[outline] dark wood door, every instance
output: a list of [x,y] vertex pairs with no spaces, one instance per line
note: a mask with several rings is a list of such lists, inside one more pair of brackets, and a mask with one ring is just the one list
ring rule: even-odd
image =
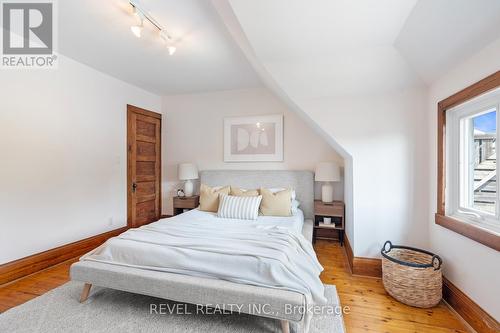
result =
[[127,142],[128,152],[127,203],[128,227],[137,227],[158,220],[161,213],[161,114],[142,109],[131,105],[127,105]]

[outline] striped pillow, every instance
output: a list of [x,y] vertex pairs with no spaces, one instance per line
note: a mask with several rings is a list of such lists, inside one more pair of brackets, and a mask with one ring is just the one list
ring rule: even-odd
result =
[[259,207],[263,196],[252,196],[246,197],[234,196],[223,194],[219,194],[219,204],[217,216],[223,218],[225,218],[255,220],[258,218]]

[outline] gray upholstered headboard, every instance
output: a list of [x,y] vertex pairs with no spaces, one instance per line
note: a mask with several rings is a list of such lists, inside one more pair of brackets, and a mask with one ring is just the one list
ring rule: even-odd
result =
[[305,218],[312,219],[314,208],[314,187],[313,172],[309,171],[264,170],[205,170],[200,172],[200,182],[210,186],[220,186],[231,185],[249,189],[253,189],[261,187],[272,188],[293,188],[296,192],[297,200],[300,201],[300,209],[304,212]]

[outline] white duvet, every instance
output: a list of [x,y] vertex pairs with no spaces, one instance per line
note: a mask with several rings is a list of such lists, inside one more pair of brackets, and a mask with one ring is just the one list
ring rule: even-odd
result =
[[311,243],[304,238],[301,233],[303,218],[302,212],[295,216],[287,218],[260,217],[255,221],[234,220],[217,218],[214,214],[194,210],[175,217],[163,220],[135,229],[131,229],[116,237],[110,239],[103,245],[80,259],[89,260],[146,269],[221,279],[238,283],[295,291],[304,294],[309,303],[325,304],[324,289],[318,275],[324,270],[317,259]]

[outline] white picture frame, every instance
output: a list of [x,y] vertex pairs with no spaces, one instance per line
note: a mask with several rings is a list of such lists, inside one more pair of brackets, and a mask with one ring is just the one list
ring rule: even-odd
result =
[[283,114],[276,114],[274,115],[251,116],[245,117],[228,117],[224,118],[224,162],[282,162],[284,157],[283,152]]

